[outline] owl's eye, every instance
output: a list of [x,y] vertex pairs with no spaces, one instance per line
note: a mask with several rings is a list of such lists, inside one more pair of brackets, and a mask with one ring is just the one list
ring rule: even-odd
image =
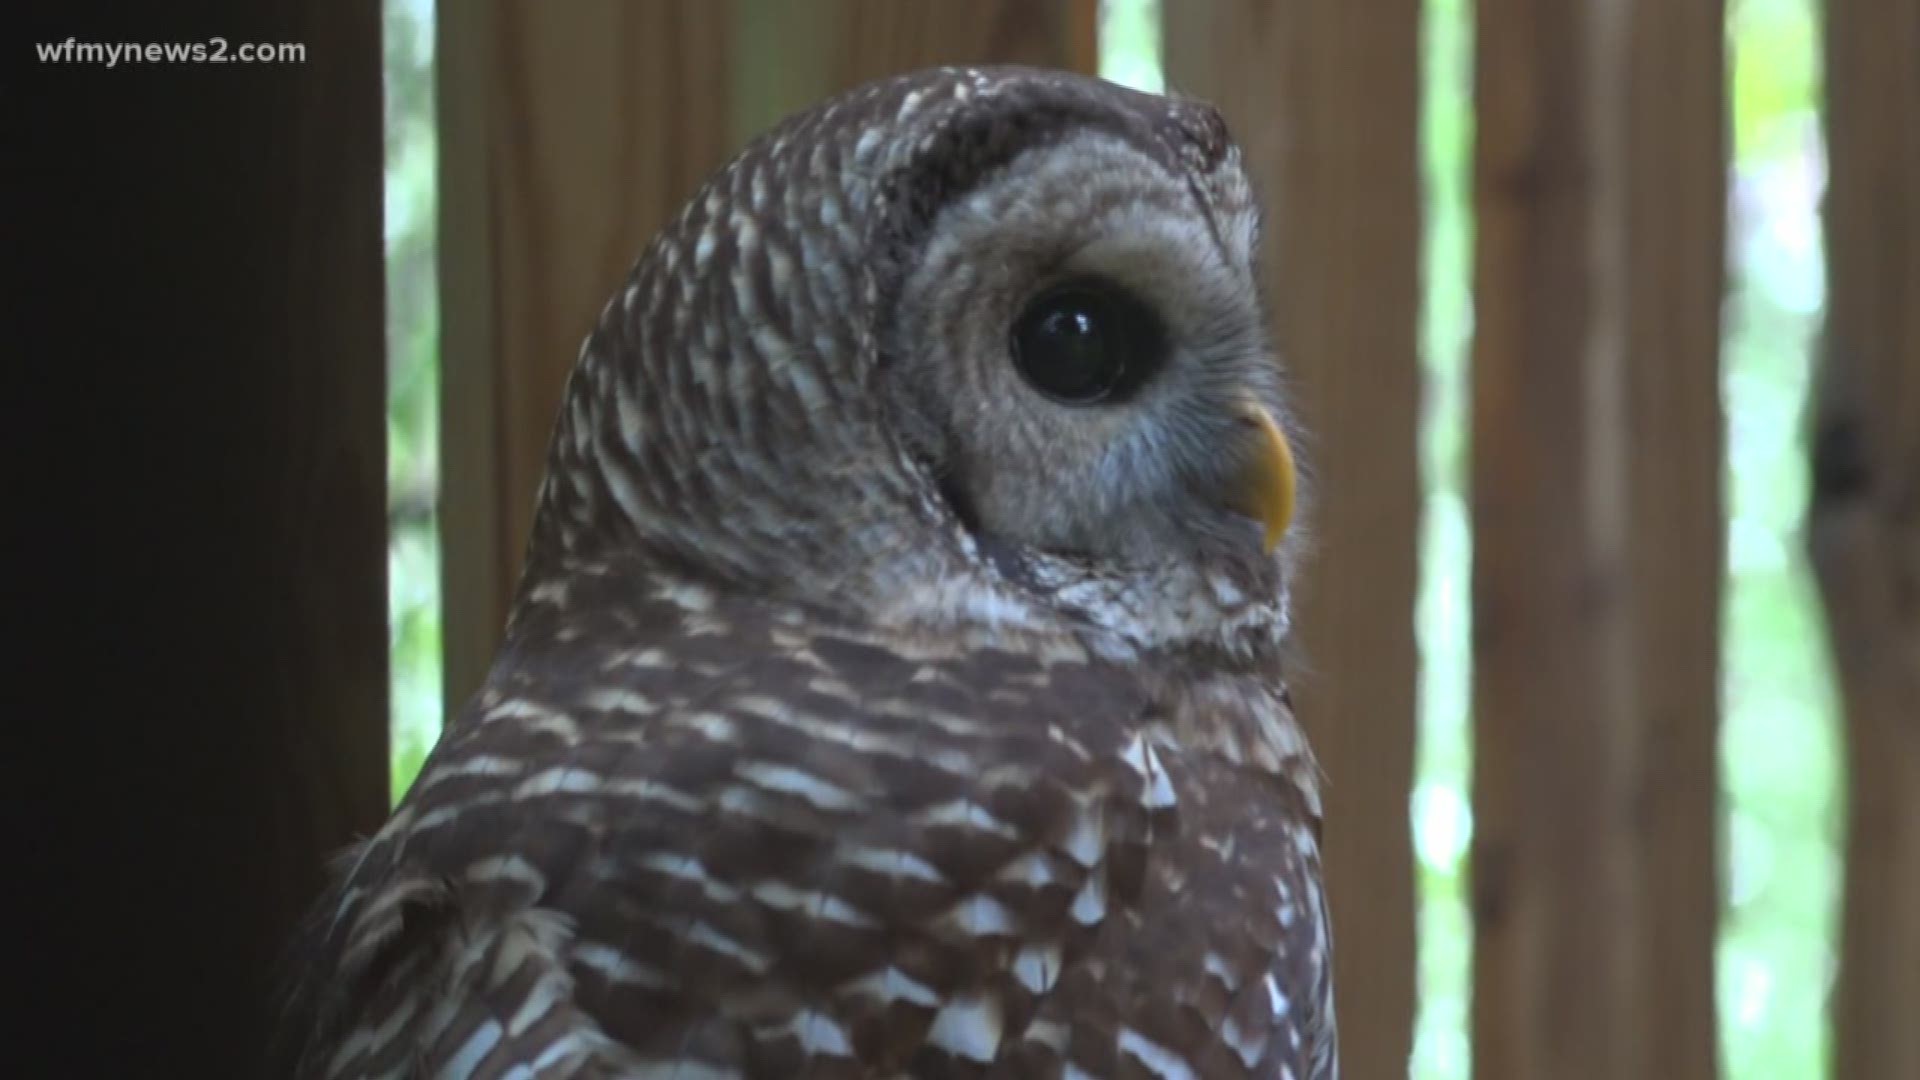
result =
[[1106,282],[1081,280],[1056,285],[1035,297],[1012,325],[1011,348],[1015,365],[1027,381],[1043,394],[1065,405],[1088,405],[1112,399],[1138,387],[1151,372],[1160,352],[1157,325],[1150,311],[1131,295]]

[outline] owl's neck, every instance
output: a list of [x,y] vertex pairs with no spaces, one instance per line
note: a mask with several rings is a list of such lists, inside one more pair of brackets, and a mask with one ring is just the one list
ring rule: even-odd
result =
[[1227,571],[1186,563],[1125,571],[1097,571],[1071,562],[1041,558],[1029,563],[1029,586],[1043,592],[1051,609],[1071,612],[1077,635],[1091,651],[1123,663],[1138,674],[1153,702],[1159,736],[1189,751],[1217,755],[1231,763],[1282,778],[1298,788],[1312,813],[1319,814],[1319,770],[1293,711],[1284,673],[1291,610],[1284,575],[1255,574],[1260,591],[1242,588]]
[[1067,560],[1040,555],[1027,557],[1025,579],[1029,589],[1045,598],[1046,607],[1068,613],[1084,630],[1090,646],[1117,659],[1141,660],[1165,654],[1217,658],[1220,666],[1254,672],[1276,671],[1289,628],[1288,593],[1279,572],[1262,576],[1256,588],[1245,587],[1230,571],[1187,562],[1123,569],[1093,567]]
[[[1217,756],[1232,764],[1276,777],[1298,789],[1310,811],[1319,813],[1318,768],[1291,707],[1281,653],[1286,608],[1284,595],[1266,606],[1206,608],[1190,597],[1189,623],[1164,615],[1111,627],[1090,625],[1084,613],[1064,618],[1061,606],[1040,599],[991,572],[953,573],[900,590],[893,605],[877,606],[858,619],[828,608],[803,609],[776,597],[740,592],[631,554],[567,562],[524,587],[508,635],[511,643],[531,626],[533,640],[571,641],[579,635],[556,632],[555,626],[603,618],[630,631],[641,625],[680,627],[713,621],[719,608],[729,604],[727,618],[739,618],[743,603],[761,612],[768,625],[787,629],[831,624],[854,638],[869,633],[899,655],[924,658],[949,657],[985,648],[1078,662],[1102,656],[1136,680],[1146,700],[1149,735],[1190,752]],[[1119,604],[1136,591],[1173,583],[1140,580],[1123,590],[1080,583],[1103,603]],[[1199,633],[1192,639],[1152,638],[1178,631]],[[1108,616],[1130,607],[1101,607]]]
[[1308,806],[1318,813],[1318,769],[1292,707],[1285,679],[1289,603],[1284,583],[1262,596],[1243,591],[1224,578],[1187,564],[1129,572],[1093,569],[1067,561],[991,550],[984,544],[974,571],[906,591],[883,611],[882,620],[940,637],[1025,651],[1065,646],[1112,661],[1138,677],[1153,704],[1156,734],[1174,744],[1287,780],[1300,790]]
[[1233,764],[1282,778],[1299,790],[1313,814],[1320,814],[1319,771],[1304,730],[1294,714],[1289,690],[1280,671],[1250,670],[1237,665],[1209,664],[1205,659],[1170,654],[1148,658],[1139,668],[1157,715],[1163,717],[1158,734],[1189,752],[1214,754]]

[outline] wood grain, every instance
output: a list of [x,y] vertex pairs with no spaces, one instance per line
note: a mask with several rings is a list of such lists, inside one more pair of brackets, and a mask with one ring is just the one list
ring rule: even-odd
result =
[[1624,447],[1626,143],[1617,112],[1622,27],[1594,0],[1479,0],[1476,8],[1475,327],[1471,384],[1475,757],[1472,915],[1476,932],[1472,1016],[1474,1074],[1484,1080],[1545,1077],[1567,1080],[1635,1075],[1636,865],[1631,826],[1635,730],[1631,715],[1628,514]]
[[1834,1075],[1863,1080],[1893,1080],[1920,1075],[1920,826],[1920,197],[1920,3],[1915,0],[1828,0],[1826,50],[1829,175],[1827,198],[1828,315],[1815,399],[1809,544],[1825,608],[1846,726],[1848,781],[1845,890],[1839,970],[1834,1002]]
[[1725,433],[1720,362],[1728,155],[1724,2],[1720,0],[1636,0],[1627,19],[1625,74],[1612,82],[1623,97],[1625,134],[1623,249],[1627,454],[1634,712],[1639,738],[1631,782],[1633,840],[1638,848],[1639,955],[1635,975],[1638,1076],[1706,1080],[1718,1074],[1715,949],[1720,915],[1719,722],[1722,593],[1726,569]]
[[815,100],[876,78],[925,67],[952,64],[1020,64],[1096,73],[1097,0],[816,0],[800,5],[781,0],[734,0],[739,63],[735,66],[734,133],[742,141]]
[[1277,314],[1275,334],[1298,391],[1298,411],[1310,435],[1306,459],[1314,490],[1306,517],[1312,550],[1304,570],[1296,635],[1307,661],[1298,685],[1299,706],[1326,777],[1326,846],[1344,1076],[1363,1079],[1406,1076],[1411,1048],[1415,991],[1414,865],[1408,813],[1413,777],[1417,656],[1414,634],[1419,507],[1417,330],[1419,313],[1418,5],[1410,0],[1361,5],[1339,0],[1208,0],[1165,7],[1168,88],[1212,100],[1223,109],[1267,205],[1265,271]]
[[1724,564],[1724,421],[1720,411],[1719,312],[1724,283],[1725,129],[1723,10],[1719,0],[1556,3],[1543,0],[1479,0],[1475,175],[1477,222],[1473,458],[1475,672],[1474,1071],[1479,1078],[1660,1076],[1711,1078],[1717,1071],[1714,972],[1717,908],[1719,621]]

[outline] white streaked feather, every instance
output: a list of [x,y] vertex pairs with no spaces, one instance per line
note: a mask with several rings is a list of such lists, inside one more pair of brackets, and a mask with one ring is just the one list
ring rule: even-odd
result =
[[1119,1049],[1139,1061],[1156,1075],[1166,1080],[1198,1080],[1197,1075],[1191,1066],[1182,1056],[1150,1040],[1131,1028],[1121,1028],[1118,1041]]
[[552,1041],[532,1060],[523,1067],[531,1077],[540,1076],[545,1070],[553,1068],[569,1058],[577,1056],[584,1057],[595,1051],[577,1031],[569,1031]]
[[1270,973],[1264,978],[1264,983],[1269,999],[1271,1011],[1276,1018],[1282,1018],[1286,1016],[1290,1008],[1288,999],[1281,989],[1275,976]]
[[503,1034],[501,1024],[496,1020],[490,1019],[473,1030],[457,1052],[439,1070],[441,1075],[452,1077],[466,1077],[474,1073],[485,1058],[500,1042]]
[[701,920],[686,932],[685,940],[689,943],[738,962],[755,974],[763,974],[771,965],[772,959],[748,947]]
[[1073,900],[1070,912],[1075,921],[1084,926],[1096,925],[1105,918],[1107,911],[1106,884],[1104,874],[1093,873]]
[[662,804],[684,813],[699,813],[707,807],[704,801],[690,794],[657,781],[648,779],[622,779],[605,783],[602,790],[606,794],[618,797]]
[[845,985],[843,991],[873,998],[887,1005],[901,1002],[925,1008],[932,1008],[939,1005],[940,997],[929,987],[892,966],[872,973]]
[[1013,933],[1013,916],[1003,904],[991,896],[975,893],[956,903],[944,914],[941,921],[972,937],[1005,936]]
[[916,817],[924,825],[957,827],[1006,839],[1016,839],[1019,834],[1012,826],[978,804],[967,799],[956,799],[921,811]]
[[1230,992],[1237,989],[1238,981],[1225,959],[1215,952],[1210,951],[1205,954],[1203,963],[1207,973],[1219,981]]
[[999,880],[1017,883],[1036,889],[1055,883],[1058,879],[1050,859],[1044,852],[1033,851],[1006,865],[996,876]]
[[886,849],[857,845],[843,844],[835,851],[835,859],[847,865],[895,878],[915,879],[935,884],[944,884],[947,880],[934,866],[914,853],[898,849]]
[[650,852],[636,860],[640,867],[698,886],[704,896],[717,902],[728,903],[736,901],[740,895],[739,890],[712,875],[700,860],[688,855],[666,852]]
[[474,754],[458,760],[454,763],[435,770],[426,782],[429,787],[445,780],[460,777],[482,777],[514,775],[524,771],[527,765],[521,760],[489,754]]
[[839,897],[818,891],[796,889],[782,882],[767,880],[755,885],[751,891],[752,895],[763,904],[780,911],[804,911],[814,918],[856,928],[867,928],[876,925],[875,920]]
[[1058,944],[1051,943],[1043,945],[1030,945],[1022,949],[1016,956],[1013,969],[1016,977],[1029,992],[1036,995],[1045,994],[1052,989],[1059,975],[1061,962],[1061,951]]
[[1023,1037],[1023,1041],[1036,1042],[1046,1046],[1058,1053],[1064,1054],[1069,1044],[1069,1030],[1063,1023],[1057,1021],[1036,1019],[1030,1023]]
[[507,1026],[507,1035],[512,1038],[518,1038],[535,1025],[570,996],[571,986],[569,981],[553,974],[539,979],[527,994],[520,1007],[509,1020]]
[[596,942],[576,944],[570,954],[573,962],[600,975],[612,984],[646,990],[667,990],[673,988],[674,982],[668,975],[653,967],[639,963],[613,947]]
[[1235,1019],[1230,1014],[1225,1021],[1222,1028],[1222,1040],[1231,1048],[1248,1069],[1255,1068],[1262,1055],[1264,1048],[1260,1042],[1243,1031]]
[[767,762],[746,762],[735,766],[735,775],[768,790],[801,798],[818,810],[829,812],[842,812],[860,809],[866,802],[853,792],[796,768]]
[[644,695],[616,686],[592,690],[582,696],[582,704],[588,708],[603,712],[632,714],[644,716],[653,713],[656,707],[655,703]]
[[1077,813],[1067,835],[1062,842],[1062,849],[1081,867],[1090,869],[1098,865],[1104,858],[1106,846],[1105,818],[1096,806],[1082,806]]
[[996,1058],[1002,1038],[1004,1019],[999,1001],[991,995],[966,995],[950,1001],[937,1015],[927,1036],[928,1043],[961,1058],[982,1063],[990,1063]]
[[545,770],[523,781],[514,789],[513,798],[524,799],[556,794],[582,794],[600,790],[605,780],[598,774],[573,766],[557,766]]
[[502,855],[476,861],[467,867],[463,876],[467,881],[492,883],[506,881],[513,881],[528,885],[537,891],[544,890],[546,883],[545,875],[528,860],[518,855]]
[[805,1052],[812,1055],[840,1057],[853,1057],[854,1051],[845,1028],[831,1016],[809,1009],[796,1015],[783,1029],[792,1033]]

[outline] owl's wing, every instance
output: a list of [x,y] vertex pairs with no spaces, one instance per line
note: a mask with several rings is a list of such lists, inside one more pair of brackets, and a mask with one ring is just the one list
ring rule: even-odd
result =
[[[1205,838],[1184,835],[1174,790],[1209,778],[1173,774],[1141,730],[1142,695],[1127,674],[1064,649],[1049,658],[984,648],[943,656],[720,606],[674,614],[664,638],[627,612],[598,627],[521,627],[507,654],[473,707],[441,742],[406,803],[363,850],[321,917],[297,1020],[316,1032],[304,1051],[301,1076],[488,1076],[522,1067],[554,1076],[1058,1075],[1062,1064],[1165,1051],[1156,1017],[1208,1023],[1244,1042],[1280,1037],[1267,992],[1284,940],[1246,917],[1260,881],[1231,849],[1196,859]],[[1213,939],[1235,975],[1215,989],[1216,967],[1196,943]],[[1256,831],[1259,843],[1292,842],[1290,833]]]
[[1075,1064],[1092,1076],[1136,1075],[1124,1059],[1131,1057],[1162,1077],[1289,1077],[1295,1080],[1331,1080],[1338,1075],[1330,932],[1322,886],[1318,811],[1311,798],[1286,777],[1235,765],[1214,754],[1168,753],[1162,756],[1177,803],[1154,826],[1148,869],[1138,901],[1116,910],[1086,970],[1105,982],[1097,988],[1076,986],[1071,976],[1042,1013],[1074,1027]]

